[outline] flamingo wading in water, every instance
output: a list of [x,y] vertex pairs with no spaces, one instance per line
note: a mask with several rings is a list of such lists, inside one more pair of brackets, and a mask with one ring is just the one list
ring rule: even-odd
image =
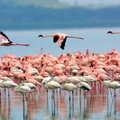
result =
[[78,37],[72,36],[62,33],[56,33],[52,35],[40,35],[37,37],[43,37],[41,38],[49,37],[53,37],[53,41],[54,43],[58,42],[58,44],[62,50],[64,49],[67,38],[71,38],[82,39],[83,41],[83,38],[82,37]]
[[0,46],[29,46],[29,44],[25,44],[13,43],[6,35],[6,34],[1,31],[0,32],[0,37],[2,41],[0,44]]

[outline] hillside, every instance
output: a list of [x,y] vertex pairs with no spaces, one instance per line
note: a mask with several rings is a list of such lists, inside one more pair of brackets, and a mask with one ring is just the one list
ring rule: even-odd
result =
[[1,0],[1,5],[6,5],[10,6],[8,5],[21,6],[31,6],[35,7],[40,6],[48,8],[63,8],[71,6],[66,3],[59,2],[58,0],[8,0],[10,1],[6,0]]
[[[120,26],[120,13],[119,15],[120,8],[119,6],[115,7],[111,7],[98,9],[91,9],[79,7],[71,7],[64,4],[62,7],[46,7],[42,4],[43,5],[33,5],[29,3],[29,5],[23,4],[22,0],[18,0],[21,1],[21,5],[20,3],[16,2],[12,2],[15,0],[9,0],[9,2],[6,1],[8,0],[1,0],[2,4],[0,4],[0,17],[1,15],[0,22],[0,28],[3,29],[34,29],[53,28],[62,28],[89,27],[105,27],[116,26]],[[51,0],[51,3],[49,3],[49,6],[52,2],[55,4],[62,5],[56,0]],[[40,0],[35,0],[33,1],[37,1],[33,4],[38,3],[36,2]],[[24,0],[26,1],[28,0]],[[32,1],[34,0],[30,0]]]

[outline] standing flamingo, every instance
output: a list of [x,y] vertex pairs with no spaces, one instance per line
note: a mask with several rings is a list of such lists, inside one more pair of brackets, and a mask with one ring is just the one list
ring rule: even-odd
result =
[[[32,92],[33,90],[34,89],[30,87],[30,85],[23,83],[19,84],[16,88],[15,86],[15,90],[14,88],[15,92],[18,92],[22,94],[23,98],[23,102],[24,102],[24,94],[29,93],[27,92]],[[24,104],[25,103],[23,103],[23,104]]]
[[54,43],[58,42],[58,46],[59,45],[61,49],[64,49],[67,38],[73,38],[80,39],[84,39],[80,37],[76,37],[65,34],[61,33],[56,33],[52,35],[40,35],[37,37],[43,37],[41,38],[48,37],[53,37],[53,41]]
[[71,99],[70,95],[70,91],[72,91],[72,97],[73,95],[73,91],[78,88],[77,87],[75,84],[71,83],[63,83],[61,88],[63,89],[61,90],[65,90],[69,92],[69,101]]
[[28,93],[33,91],[33,88],[29,86],[32,86],[29,84],[22,83],[20,84],[16,87],[15,86],[15,90],[14,88],[15,92],[18,92],[22,94],[23,100],[23,117],[24,119],[25,109],[25,103],[24,94]]
[[29,44],[25,44],[13,43],[6,35],[6,34],[1,31],[0,32],[0,37],[2,41],[0,44],[0,46],[29,46]]
[[11,80],[6,79],[1,82],[0,80],[1,83],[0,84],[1,84],[0,87],[5,88],[7,88],[8,90],[8,96],[10,96],[9,90],[9,88],[16,87],[18,85]]
[[92,89],[90,85],[88,83],[84,82],[82,82],[80,81],[78,85],[78,87],[84,90],[86,90],[90,91]]

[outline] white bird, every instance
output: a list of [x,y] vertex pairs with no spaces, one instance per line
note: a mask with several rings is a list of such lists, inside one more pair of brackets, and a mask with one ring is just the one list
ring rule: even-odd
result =
[[0,37],[2,41],[0,44],[0,46],[29,46],[29,44],[23,44],[13,43],[6,35],[6,34],[1,31],[0,32]]
[[30,92],[32,92],[32,90],[29,86],[24,84],[25,83],[23,83],[19,84],[16,88],[15,86],[15,91],[20,93],[23,94]]
[[7,88],[8,90],[8,97],[10,94],[9,93],[9,88],[10,88],[14,87],[19,86],[11,80],[6,80],[8,79],[1,81],[0,82],[1,83],[0,87],[5,88]]
[[61,88],[61,86],[58,82],[54,81],[50,80],[52,81],[50,81],[45,84],[45,88],[48,89],[54,90],[58,88]]
[[4,88],[10,88],[18,86],[18,85],[11,80],[3,80],[2,83],[1,87]]
[[53,37],[53,41],[54,43],[58,42],[58,46],[59,45],[61,49],[64,49],[67,38],[73,38],[80,39],[84,39],[80,37],[71,36],[63,33],[54,33],[56,34],[48,35],[40,35],[37,37],[43,37],[41,38],[48,37]]
[[87,83],[86,82],[82,82],[80,81],[78,85],[78,87],[84,90],[86,90],[90,91],[91,90],[91,86]]
[[29,87],[30,87],[31,90],[34,90],[36,87],[33,83],[29,82],[25,82],[21,84],[28,86]]
[[48,76],[44,78],[43,77],[42,84],[45,84],[51,81],[52,80],[53,81],[60,82],[60,80],[57,76],[53,76],[53,77]]
[[70,93],[71,91],[73,95],[73,91],[78,88],[77,87],[77,86],[72,83],[66,83],[62,84],[62,85],[61,89],[64,90],[68,91],[69,93],[69,101],[71,97],[70,98]]
[[42,84],[46,84],[48,82],[53,78],[49,76],[44,78],[43,79]]
[[105,87],[109,87],[108,84],[112,81],[110,80],[105,80],[104,79],[103,84]]
[[108,83],[108,87],[114,89],[120,88],[120,83],[116,81],[112,81]]
[[23,111],[24,109],[25,106],[24,105],[25,105],[24,100],[24,94],[28,93],[33,91],[33,89],[32,89],[27,85],[29,84],[25,85],[24,83],[19,84],[16,88],[15,86],[15,90],[14,88],[15,92],[18,92],[22,94],[23,99]]
[[59,88],[61,88],[61,85],[57,82],[58,80],[58,78],[54,76],[55,77],[47,77],[43,79],[42,84],[45,86],[47,93],[49,88],[50,89],[51,89],[53,93],[52,97],[54,97],[54,91]]
[[78,79],[82,82],[87,82],[89,81],[82,76],[77,76]]
[[[109,81],[108,83],[106,82],[108,88],[112,88],[114,91],[114,99],[116,96],[116,89],[120,88],[120,83],[116,81]],[[112,97],[112,94],[110,90],[111,95]]]
[[77,86],[72,83],[64,83],[61,88],[63,89],[61,90],[71,91],[75,91],[73,90],[77,89]]

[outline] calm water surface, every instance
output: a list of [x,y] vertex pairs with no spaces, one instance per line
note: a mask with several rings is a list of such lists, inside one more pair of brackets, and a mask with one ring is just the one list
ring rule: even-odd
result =
[[119,90],[117,90],[117,96],[115,99],[114,94],[113,90],[112,92],[112,97],[109,91],[105,88],[98,91],[98,89],[95,90],[95,89],[85,95],[84,96],[84,91],[80,90],[75,90],[73,94],[71,92],[70,95],[70,100],[69,97],[69,92],[58,89],[55,94],[55,98],[52,98],[52,93],[49,89],[48,95],[45,90],[43,86],[41,89],[37,89],[37,92],[35,91],[29,94],[26,94],[25,101],[23,101],[22,95],[18,93],[14,92],[14,89],[10,89],[10,95],[8,98],[7,90],[3,89],[1,89],[0,110],[0,119],[3,120],[119,120],[120,118],[120,109],[119,100],[120,102]]
[[[112,98],[110,92],[105,89],[98,91],[97,89],[90,92],[84,96],[83,91],[78,90],[74,91],[74,95],[71,94],[70,100],[68,92],[63,91],[59,90],[55,94],[54,100],[51,96],[52,94],[50,90],[47,95],[45,90],[43,86],[41,89],[26,95],[24,103],[23,100],[22,95],[18,93],[14,92],[14,89],[10,89],[10,96],[7,95],[7,90],[1,88],[0,109],[0,119],[3,120],[120,120],[120,109],[119,100],[120,102],[119,90],[117,90],[117,96],[118,97],[114,98],[114,93],[112,90]],[[28,47],[19,47],[15,46],[9,47],[0,47],[0,56],[6,55],[10,53],[21,57],[27,55],[36,55],[40,53],[40,48],[43,48],[43,53],[50,53],[55,56],[57,56],[60,54],[69,52],[73,53],[78,51],[85,52],[88,48],[92,54],[92,52],[103,53],[108,52],[112,50],[112,48],[116,48],[120,53],[120,35],[113,35],[107,34],[107,30],[120,31],[120,28],[87,28],[83,29],[66,29],[44,30],[34,30],[12,31],[4,31],[13,42],[20,43],[28,43],[31,45]],[[53,43],[52,38],[47,38],[43,39],[38,37],[39,34],[52,34],[57,32],[61,32],[72,35],[76,36],[80,36],[84,38],[84,40],[68,39],[66,45],[65,50],[61,50],[58,45]]]

